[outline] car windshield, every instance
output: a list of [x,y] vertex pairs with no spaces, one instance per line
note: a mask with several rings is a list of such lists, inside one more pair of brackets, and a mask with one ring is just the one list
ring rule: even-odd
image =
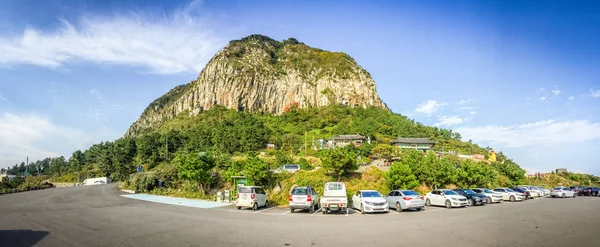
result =
[[375,191],[365,191],[363,192],[362,193],[362,197],[382,197],[382,196],[379,192]]
[[506,191],[511,192],[515,192],[511,189],[508,189],[507,187]]
[[455,191],[449,190],[443,190],[442,193],[443,191],[445,195],[458,195]]
[[307,195],[308,190],[305,188],[296,188],[292,191],[292,195]]
[[403,190],[405,191],[401,191],[403,195],[408,196],[417,196],[421,194],[416,193],[418,192],[407,190]]
[[474,191],[470,190],[464,190],[464,192],[468,195],[475,195],[476,193]]
[[554,188],[553,190],[562,190],[564,188],[556,187],[558,188]]
[[488,189],[484,189],[482,190],[486,193],[494,193],[494,192]]

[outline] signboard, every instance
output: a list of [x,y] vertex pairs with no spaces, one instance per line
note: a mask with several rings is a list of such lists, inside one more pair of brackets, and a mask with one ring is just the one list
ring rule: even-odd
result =
[[143,171],[143,167],[142,166],[138,166],[137,168],[137,172],[140,173]]

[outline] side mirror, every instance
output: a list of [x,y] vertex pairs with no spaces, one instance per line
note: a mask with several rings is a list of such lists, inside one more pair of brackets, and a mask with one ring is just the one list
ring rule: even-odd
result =
[[445,195],[443,192],[439,194],[442,196],[446,196]]

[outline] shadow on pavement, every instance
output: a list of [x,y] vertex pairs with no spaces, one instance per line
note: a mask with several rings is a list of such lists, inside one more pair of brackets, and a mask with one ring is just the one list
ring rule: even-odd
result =
[[49,232],[45,231],[21,230],[0,230],[0,246],[21,247],[29,247],[33,246],[49,234]]

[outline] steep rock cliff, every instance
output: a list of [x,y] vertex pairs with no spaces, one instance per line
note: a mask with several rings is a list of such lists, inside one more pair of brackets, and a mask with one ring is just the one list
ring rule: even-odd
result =
[[220,105],[230,108],[253,112],[262,112],[274,114],[280,114],[294,107],[303,108],[325,106],[331,104],[344,104],[354,107],[374,107],[388,109],[378,96],[375,83],[368,72],[359,66],[350,55],[339,52],[332,52],[310,47],[292,38],[280,42],[261,35],[252,35],[239,40],[231,41],[225,48],[221,50],[210,60],[197,79],[185,85],[178,86],[150,104],[140,117],[127,131],[126,136],[133,136],[147,132],[181,113],[185,112],[193,116],[216,105]]

